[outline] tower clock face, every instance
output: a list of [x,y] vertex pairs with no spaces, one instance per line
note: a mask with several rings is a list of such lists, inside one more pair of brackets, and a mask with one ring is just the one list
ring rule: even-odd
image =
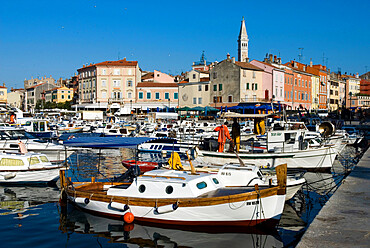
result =
[[185,101],[189,100],[188,99],[188,95],[186,93],[182,95],[182,99]]

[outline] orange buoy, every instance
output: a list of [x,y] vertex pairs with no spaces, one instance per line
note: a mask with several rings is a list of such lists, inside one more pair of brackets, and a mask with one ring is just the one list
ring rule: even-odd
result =
[[132,223],[134,220],[134,215],[130,212],[128,212],[124,214],[124,222],[130,224],[128,223]]
[[134,228],[134,224],[132,223],[128,224],[125,224],[123,227],[125,232],[129,232],[133,230]]

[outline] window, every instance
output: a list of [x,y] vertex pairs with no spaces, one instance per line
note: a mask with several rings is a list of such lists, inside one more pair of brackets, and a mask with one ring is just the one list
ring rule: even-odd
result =
[[305,82],[305,86],[308,87],[307,80]]
[[128,75],[132,75],[132,69],[128,69],[127,73]]
[[198,104],[202,104],[202,98],[198,98]]
[[295,86],[297,86],[297,79],[295,79]]
[[217,91],[217,85],[215,85],[217,84],[213,85],[213,91]]
[[219,91],[222,91],[222,84],[219,84]]
[[173,187],[171,186],[167,186],[165,190],[165,191],[167,194],[171,194],[173,191]]
[[193,104],[196,104],[196,98],[194,96],[193,100]]
[[102,69],[102,75],[106,75],[107,72],[106,69]]
[[213,74],[213,78],[216,79],[217,77],[217,72],[214,72]]
[[2,158],[0,162],[0,166],[23,166],[24,164],[23,160],[19,159],[6,158]]
[[151,92],[147,92],[147,99],[151,99]]
[[196,74],[193,74],[193,79],[196,79]]
[[167,91],[165,94],[165,99],[168,100],[169,98],[169,93]]
[[249,90],[249,83],[246,84],[246,89]]
[[64,95],[61,95],[61,98],[64,99]]
[[246,70],[243,70],[243,77],[246,77]]
[[128,92],[127,94],[127,98],[130,99],[132,98],[132,92]]
[[198,189],[202,189],[207,187],[207,186],[206,182],[199,182],[201,183],[197,183],[196,185]]
[[161,93],[157,92],[155,94],[155,99],[158,100],[160,99],[160,94]]
[[132,87],[133,86],[133,82],[132,79],[127,79],[127,87]]
[[256,78],[256,72],[254,70],[253,73],[252,77],[255,78]]
[[198,85],[198,91],[202,91],[202,85]]
[[102,94],[102,98],[105,98],[103,99],[107,98],[107,92],[106,91],[102,91],[101,94]]
[[120,70],[118,69],[114,69],[114,75],[120,75]]
[[233,97],[234,96],[230,95],[228,97],[228,102],[231,102],[229,103],[233,102]]
[[209,85],[205,85],[205,91],[208,91],[209,89]]
[[294,93],[294,97],[297,101],[297,91],[295,91]]
[[71,97],[72,96],[68,95],[68,99],[71,99]]
[[139,99],[143,99],[143,92],[139,92]]
[[213,103],[216,103],[217,101],[217,97],[215,95],[213,98]]
[[120,80],[113,80],[113,87],[120,87]]
[[145,185],[140,185],[138,189],[140,193],[143,193],[144,192],[146,188]]
[[298,83],[298,85],[301,86],[301,80],[299,78]]
[[178,98],[178,93],[176,91],[174,94],[174,99],[177,100]]
[[255,85],[255,89],[253,90],[257,90],[257,82]]

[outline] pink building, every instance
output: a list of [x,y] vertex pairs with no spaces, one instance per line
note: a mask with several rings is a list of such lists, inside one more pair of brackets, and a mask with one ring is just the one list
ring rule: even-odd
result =
[[263,69],[262,82],[262,87],[265,91],[264,94],[264,98],[267,100],[271,100],[274,95],[274,101],[278,101],[283,102],[284,100],[284,70],[277,67],[269,63],[256,60],[252,60],[251,64]]
[[175,81],[175,78],[169,75],[156,70],[154,72],[150,72],[143,75],[141,82],[137,84],[136,91],[136,103],[134,107],[147,110],[148,109],[172,107],[178,107],[178,85]]

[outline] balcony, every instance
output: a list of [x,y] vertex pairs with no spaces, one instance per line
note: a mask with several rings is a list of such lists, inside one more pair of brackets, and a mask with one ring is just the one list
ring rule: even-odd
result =
[[109,98],[108,100],[108,104],[116,103],[120,103],[120,104],[125,102],[125,99],[123,98]]

